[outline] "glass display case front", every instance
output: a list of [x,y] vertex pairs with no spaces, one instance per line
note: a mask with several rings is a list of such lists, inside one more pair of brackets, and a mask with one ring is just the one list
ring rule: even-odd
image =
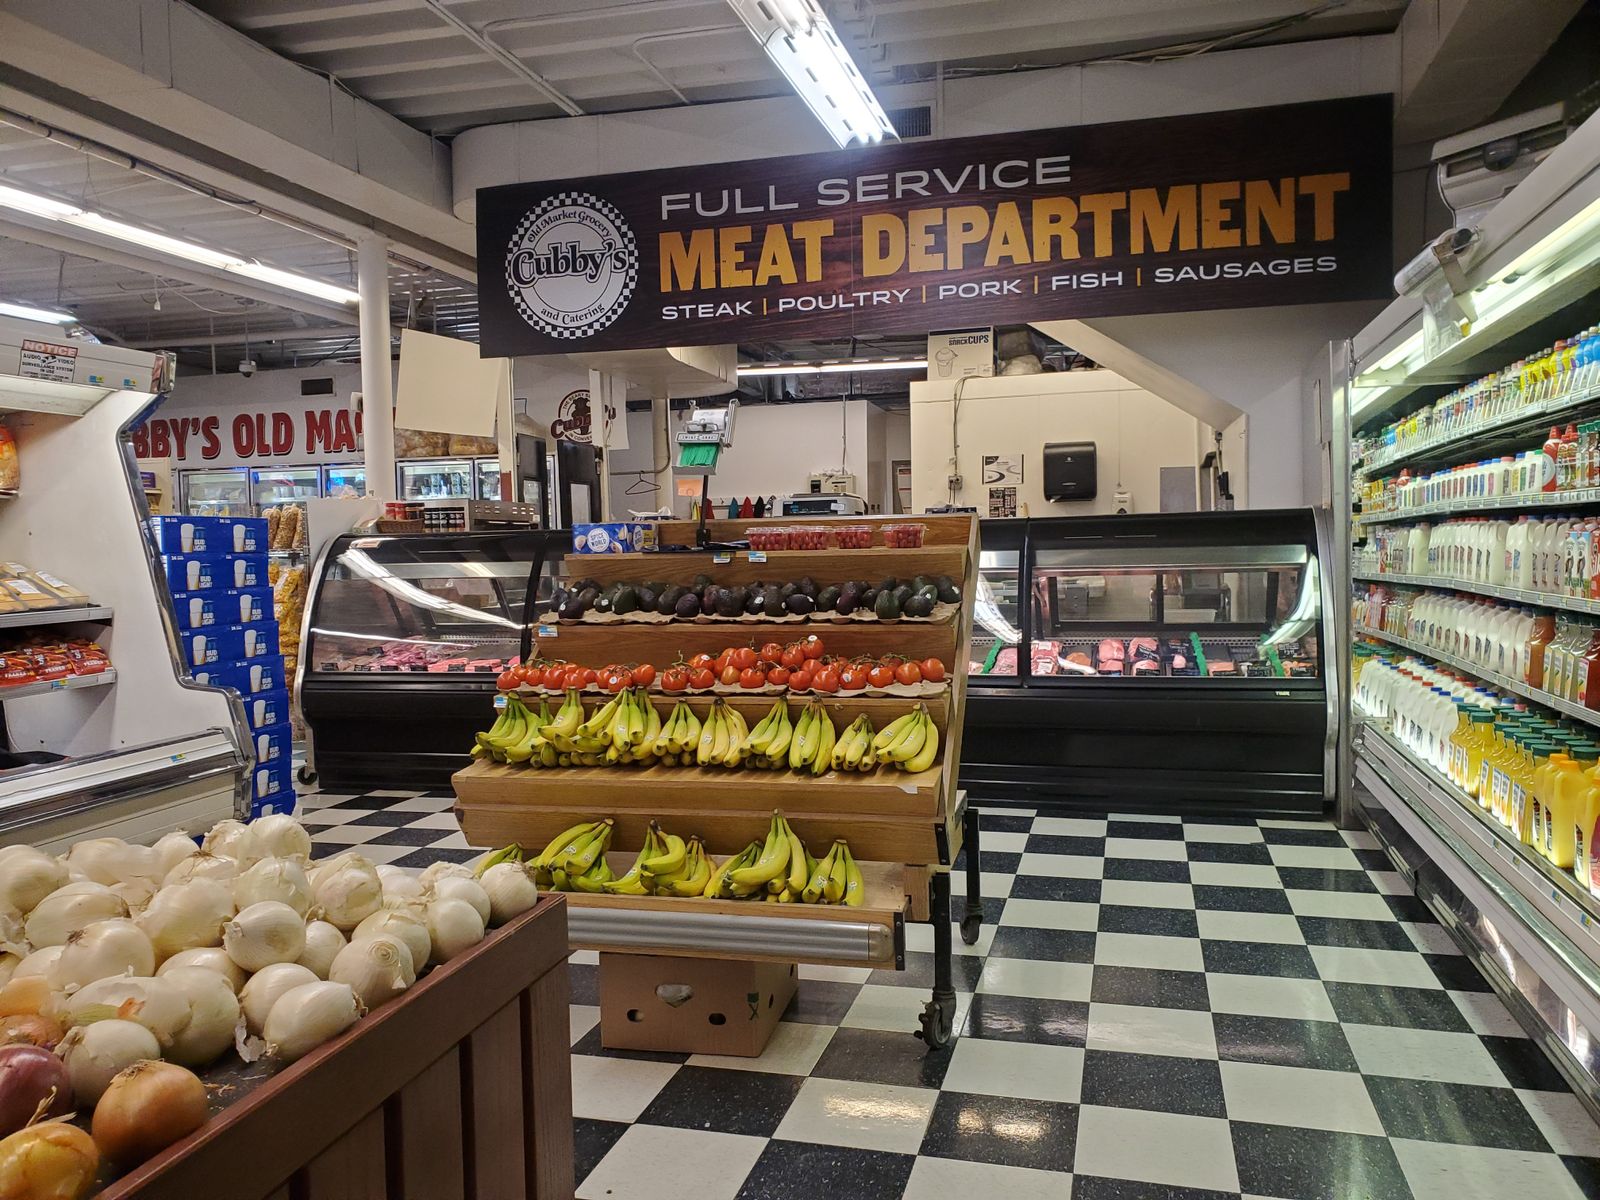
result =
[[332,498],[346,498],[363,496],[366,492],[365,481],[365,468],[360,464],[337,464],[323,467],[323,485],[322,496]]
[[246,468],[225,469],[188,471],[180,475],[180,504],[182,512],[188,515],[238,517],[254,516]]
[[501,490],[501,473],[498,458],[482,458],[474,460],[474,497],[479,500],[498,501],[502,499]]
[[473,460],[466,458],[404,461],[398,464],[398,491],[400,499],[411,500],[442,498],[471,498],[473,494]]
[[314,465],[255,469],[251,470],[252,498],[258,509],[290,502],[300,502],[321,496],[321,468]]

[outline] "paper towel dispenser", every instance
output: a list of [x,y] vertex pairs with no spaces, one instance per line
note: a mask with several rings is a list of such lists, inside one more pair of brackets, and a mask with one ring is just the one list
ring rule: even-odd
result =
[[1096,442],[1063,442],[1045,444],[1043,448],[1043,491],[1047,501],[1078,501],[1095,499],[1097,492],[1097,459]]

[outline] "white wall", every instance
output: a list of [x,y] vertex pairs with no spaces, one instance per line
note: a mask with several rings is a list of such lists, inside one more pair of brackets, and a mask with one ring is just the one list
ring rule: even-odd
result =
[[[1119,485],[1132,492],[1136,512],[1160,510],[1160,468],[1167,466],[1196,467],[1200,428],[1196,419],[1108,370],[968,380],[962,394],[956,439],[959,443],[958,472],[964,481],[952,502],[974,506],[986,516],[989,495],[982,483],[982,459],[985,454],[1023,454],[1023,479],[1018,492],[1019,514],[1024,503],[1030,516],[1100,514],[1114,512],[1113,494]],[[911,384],[910,431],[913,509],[952,503],[946,481],[951,467],[954,385],[945,381]],[[1042,485],[1042,445],[1062,441],[1094,441],[1097,447],[1098,488],[1095,500],[1056,504],[1045,500]]]

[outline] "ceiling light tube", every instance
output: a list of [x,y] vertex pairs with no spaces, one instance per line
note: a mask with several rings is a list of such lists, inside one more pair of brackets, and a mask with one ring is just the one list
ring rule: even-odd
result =
[[729,0],[732,7],[775,65],[841,149],[856,142],[871,144],[897,135],[872,90],[855,65],[817,0]]
[[928,365],[926,358],[902,360],[870,360],[855,362],[797,363],[770,363],[737,368],[737,376],[742,377],[853,373],[883,371],[903,371],[926,370]]
[[27,320],[64,324],[76,322],[77,317],[72,314],[43,309],[12,302],[0,301],[0,316],[7,316]]

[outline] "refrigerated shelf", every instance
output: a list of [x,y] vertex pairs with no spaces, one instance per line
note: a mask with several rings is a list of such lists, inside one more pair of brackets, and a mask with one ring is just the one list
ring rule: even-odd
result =
[[1550,609],[1600,616],[1600,600],[1565,596],[1553,593],[1514,588],[1437,576],[1354,571],[1351,578],[1359,581],[1385,583],[1467,593]]
[[1368,475],[1387,468],[1427,458],[1452,447],[1464,447],[1480,441],[1486,441],[1498,434],[1508,435],[1524,426],[1532,427],[1554,418],[1567,416],[1592,403],[1600,402],[1600,379],[1576,391],[1531,404],[1499,418],[1468,429],[1452,430],[1444,435],[1424,440],[1353,465],[1357,475]]

